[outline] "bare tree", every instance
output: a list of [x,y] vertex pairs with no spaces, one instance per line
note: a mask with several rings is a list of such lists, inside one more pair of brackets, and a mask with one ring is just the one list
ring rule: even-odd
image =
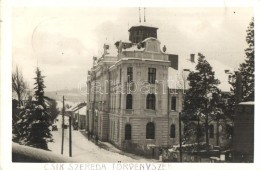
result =
[[18,106],[22,106],[21,105],[22,96],[26,94],[26,90],[28,86],[26,82],[23,77],[21,70],[20,70],[17,65],[16,68],[14,72],[12,74],[12,87],[13,93],[14,91],[17,95],[18,99]]

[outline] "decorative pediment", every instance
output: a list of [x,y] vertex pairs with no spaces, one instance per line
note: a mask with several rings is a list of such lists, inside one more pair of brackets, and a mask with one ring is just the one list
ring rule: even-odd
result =
[[160,47],[160,41],[156,40],[158,39],[152,38],[148,38],[145,42],[145,50],[148,52],[154,52],[158,53],[161,52]]

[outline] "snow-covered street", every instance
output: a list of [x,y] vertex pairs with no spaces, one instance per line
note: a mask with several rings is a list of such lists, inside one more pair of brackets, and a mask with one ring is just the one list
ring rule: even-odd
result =
[[[90,141],[79,131],[73,130],[72,133],[72,158],[78,162],[93,162],[102,163],[100,162],[107,163],[116,163],[121,161],[122,162],[157,162],[156,160],[148,159],[137,157],[135,158],[124,155],[110,151],[101,148]],[[54,142],[48,144],[50,150],[55,153],[57,154],[61,154],[61,145],[62,131],[59,127],[58,131],[52,131]],[[69,129],[65,129],[64,132],[64,150],[63,155],[67,157],[69,156]]]

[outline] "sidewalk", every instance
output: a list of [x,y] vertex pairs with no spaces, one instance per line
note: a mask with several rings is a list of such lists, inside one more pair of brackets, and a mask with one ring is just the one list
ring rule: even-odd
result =
[[[143,157],[133,154],[125,152],[124,152],[121,150],[117,148],[113,145],[111,143],[107,142],[98,141],[98,142],[97,144],[93,138],[92,137],[89,141],[93,142],[94,143],[101,148],[102,148],[109,151],[120,154],[126,156],[131,157],[133,159],[140,160],[144,160],[146,162],[151,162],[158,163],[161,161],[154,159],[150,159]],[[82,135],[86,137],[88,140],[88,135],[86,131],[80,131]]]

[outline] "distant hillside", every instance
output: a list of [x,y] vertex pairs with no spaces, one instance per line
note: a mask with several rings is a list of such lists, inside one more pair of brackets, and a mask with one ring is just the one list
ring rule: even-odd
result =
[[78,103],[83,102],[87,100],[86,94],[84,94],[77,89],[62,89],[64,90],[52,91],[47,91],[45,92],[45,96],[49,97],[56,100],[57,101],[62,101],[62,97],[64,94],[64,96],[67,102],[68,101]]

